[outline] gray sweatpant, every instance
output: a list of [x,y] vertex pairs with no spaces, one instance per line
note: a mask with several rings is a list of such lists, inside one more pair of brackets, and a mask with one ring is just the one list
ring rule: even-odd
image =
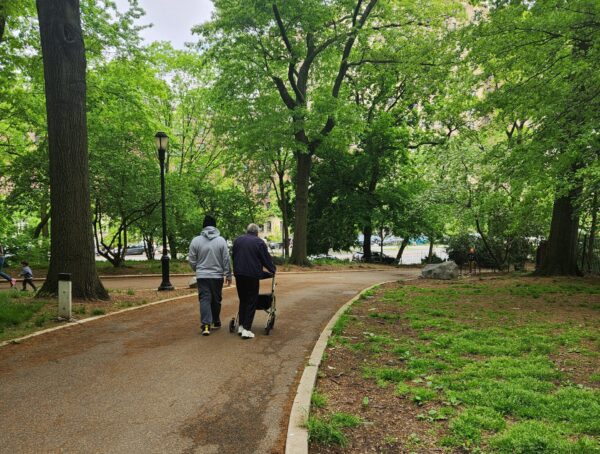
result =
[[222,296],[222,290],[224,282],[223,278],[219,279],[205,278],[197,278],[197,284],[199,299],[201,325],[209,325],[213,323],[220,323],[220,316]]

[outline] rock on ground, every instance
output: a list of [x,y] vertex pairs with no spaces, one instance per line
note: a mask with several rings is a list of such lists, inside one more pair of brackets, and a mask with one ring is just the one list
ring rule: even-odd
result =
[[459,269],[454,261],[447,261],[442,263],[426,265],[422,270],[422,277],[430,279],[437,279],[446,280],[457,279],[459,275]]

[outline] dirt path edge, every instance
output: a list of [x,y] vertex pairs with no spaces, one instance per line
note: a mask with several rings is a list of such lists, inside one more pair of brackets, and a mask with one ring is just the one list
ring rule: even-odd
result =
[[[308,454],[308,431],[306,425],[310,409],[311,397],[315,386],[318,369],[329,338],[331,335],[333,326],[344,312],[365,293],[374,288],[389,283],[398,282],[395,280],[391,281],[384,281],[365,288],[354,297],[343,305],[332,317],[321,334],[314,347],[301,377],[293,403],[290,414],[285,447],[285,454]],[[405,279],[408,281],[413,279]]]

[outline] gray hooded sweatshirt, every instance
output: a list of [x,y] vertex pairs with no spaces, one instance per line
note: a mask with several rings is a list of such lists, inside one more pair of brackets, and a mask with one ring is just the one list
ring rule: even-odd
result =
[[231,271],[229,253],[227,243],[220,235],[219,230],[215,227],[210,226],[204,228],[199,236],[195,237],[190,244],[188,259],[191,267],[196,273],[196,278],[205,278],[222,279],[224,276],[231,277]]

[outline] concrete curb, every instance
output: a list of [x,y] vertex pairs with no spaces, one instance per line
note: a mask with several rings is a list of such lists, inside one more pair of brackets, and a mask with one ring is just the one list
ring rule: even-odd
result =
[[[188,294],[140,305],[128,308],[102,315],[90,317],[84,319],[66,323],[66,324],[58,326],[35,332],[25,336],[1,342],[0,347],[1,348],[7,345],[20,343],[24,340],[46,334],[73,326],[80,325],[120,314],[169,302],[187,298],[197,295],[197,290]],[[228,287],[224,287],[223,290],[235,288],[233,285]]]
[[329,338],[331,335],[333,326],[344,312],[365,293],[374,288],[388,283],[397,282],[397,280],[385,281],[371,286],[361,291],[353,298],[344,304],[334,315],[330,320],[322,332],[313,349],[300,381],[290,414],[286,441],[285,454],[308,454],[308,432],[306,425],[310,409],[311,397],[316,381],[318,369]]

